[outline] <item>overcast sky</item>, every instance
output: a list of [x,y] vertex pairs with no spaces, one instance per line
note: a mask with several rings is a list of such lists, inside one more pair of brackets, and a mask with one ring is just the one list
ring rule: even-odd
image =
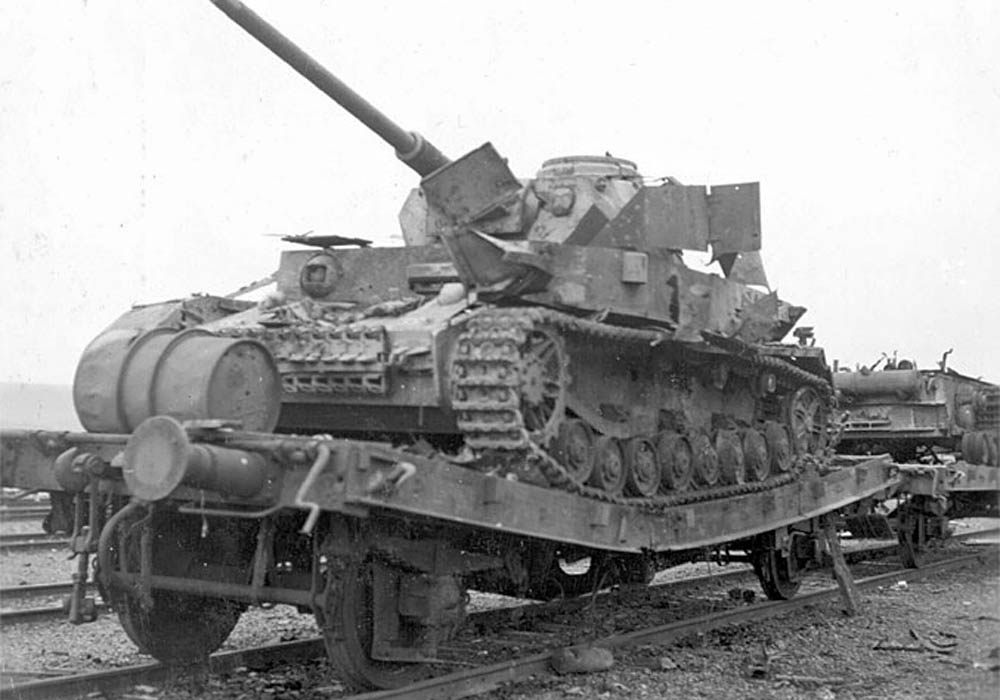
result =
[[[952,366],[1000,382],[998,261],[1000,242],[1000,2],[805,3],[587,2],[354,2],[253,0],[249,4],[403,126],[420,131],[452,158],[491,140],[520,176],[530,176],[548,156],[605,152],[635,160],[647,177],[671,175],[690,185],[761,181],[764,261],[770,281],[784,299],[810,308],[801,324],[813,326],[830,360],[867,363],[894,349],[927,367],[953,346]],[[227,293],[274,270],[283,244],[265,234],[334,233],[400,245],[396,213],[417,178],[377,139],[205,2],[7,1],[0,8],[0,221],[0,380],[69,384],[82,347],[130,305],[204,292]]]

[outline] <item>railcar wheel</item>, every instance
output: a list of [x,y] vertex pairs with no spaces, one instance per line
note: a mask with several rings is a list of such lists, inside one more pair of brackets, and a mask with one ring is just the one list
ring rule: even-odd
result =
[[776,548],[770,546],[753,552],[751,559],[754,571],[766,596],[772,600],[789,600],[797,594],[801,584],[795,562],[784,555]]
[[657,450],[661,467],[661,491],[668,492],[673,491],[677,492],[685,491],[690,487],[693,476],[693,462],[691,445],[685,437],[675,432],[662,432],[659,437],[657,443]]
[[534,329],[529,332],[522,350],[521,389],[521,410],[525,426],[536,442],[544,446],[556,435],[565,413],[565,388],[568,384],[568,361],[561,338],[548,330]]
[[606,436],[600,436],[595,443],[595,460],[594,467],[589,483],[593,486],[599,488],[612,495],[621,495],[626,482],[626,466],[620,445],[616,439]]
[[154,589],[152,593],[152,608],[146,611],[134,595],[124,595],[115,605],[122,628],[140,650],[165,663],[190,662],[205,659],[226,641],[239,619],[244,608],[241,604],[222,599],[202,597]]
[[[117,613],[123,629],[140,650],[165,663],[186,663],[205,659],[226,641],[247,605],[222,598],[152,588],[149,599],[143,601],[140,592],[103,580],[99,569],[97,574],[110,603]],[[189,578],[191,572],[216,564],[238,569],[247,566],[241,553],[246,543],[244,533],[230,523],[221,523],[205,538],[201,537],[200,520],[168,511],[157,511],[147,520],[137,522],[130,520],[117,525],[128,533],[122,550],[120,540],[112,548],[116,567],[124,559],[127,569],[134,573],[140,570],[142,528],[151,528],[152,574]]]
[[769,421],[765,427],[765,439],[770,457],[772,470],[777,473],[785,473],[791,468],[793,460],[792,447],[787,428],[778,422]]
[[322,615],[317,615],[317,622],[323,634],[324,642],[330,661],[346,684],[359,690],[376,689],[395,689],[415,682],[429,674],[425,664],[373,660],[371,653],[373,634],[373,575],[371,563],[354,561],[340,568],[328,570],[327,576],[335,578],[328,582],[326,608]]
[[770,474],[770,461],[765,438],[759,431],[751,429],[746,431],[743,440],[743,447],[745,458],[745,466],[748,479],[752,481],[765,481]]
[[827,406],[825,401],[813,387],[800,387],[791,397],[788,403],[788,422],[791,434],[791,441],[795,454],[802,455],[818,452],[824,445],[827,416]]
[[718,456],[720,473],[724,484],[743,484],[746,480],[745,457],[739,436],[734,430],[719,430],[716,436],[715,447]]
[[654,558],[643,555],[623,555],[614,556],[612,562],[616,570],[617,581],[626,585],[649,585],[655,577],[657,572],[657,564]]
[[582,421],[575,419],[565,421],[560,427],[555,449],[556,456],[575,482],[582,484],[586,483],[593,472],[595,459],[593,434],[588,426]]
[[656,451],[652,443],[644,438],[633,438],[626,443],[625,454],[625,462],[627,478],[627,489],[630,495],[645,497],[652,497],[657,493],[661,480],[661,470]]
[[710,487],[717,485],[721,475],[718,455],[708,436],[703,433],[697,433],[690,438],[690,442],[692,451],[694,480],[701,486]]

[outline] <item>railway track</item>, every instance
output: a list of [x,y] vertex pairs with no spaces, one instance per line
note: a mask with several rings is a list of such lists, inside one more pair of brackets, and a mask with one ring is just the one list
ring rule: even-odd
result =
[[[70,595],[72,583],[62,582],[0,588],[0,603],[4,604],[12,600],[63,597]],[[61,603],[53,605],[19,608],[0,608],[0,623],[13,624],[61,619],[66,613],[65,606]],[[849,564],[881,557],[895,555],[898,545],[892,544],[865,547],[845,552],[845,558]],[[736,571],[717,573],[695,579],[686,579],[659,585],[687,584],[693,581],[723,581],[749,575],[748,568]],[[1000,535],[1000,528],[958,534],[952,537],[951,541],[967,541]],[[105,606],[99,604],[99,611],[106,610]]]
[[53,583],[48,583],[13,586],[0,588],[0,600],[4,601],[51,597],[70,594],[72,584],[68,582],[55,582]]
[[[305,640],[214,654],[206,667],[179,667],[153,663],[110,670],[46,678],[18,683],[12,676],[5,679],[3,689],[8,696],[26,700],[37,698],[74,698],[97,692],[109,693],[122,692],[138,684],[157,685],[190,674],[224,674],[242,666],[272,666],[320,658],[326,655],[319,637]],[[612,634],[593,641],[591,645],[611,649],[641,644],[666,643],[696,633],[701,633],[729,625],[751,622],[784,615],[802,607],[833,599],[839,595],[838,588],[830,587],[823,590],[801,595],[789,601],[771,601],[743,606],[628,632]],[[484,692],[501,684],[523,680],[533,676],[550,673],[551,650],[441,675],[394,691],[382,691],[352,696],[358,700],[387,700],[391,698],[439,698],[462,697]],[[898,569],[857,580],[859,588],[870,588],[892,583],[916,580],[944,571],[982,563],[988,555],[978,552],[951,557],[917,569]],[[710,579],[717,584],[753,577],[749,571],[743,569],[661,585],[700,586]],[[580,598],[556,603],[546,603],[522,607],[522,611],[562,605],[580,605]],[[477,622],[506,611],[487,611],[470,615],[471,621]],[[852,554],[851,558],[861,560],[872,554],[872,549]],[[967,533],[967,538],[982,537],[985,532]],[[880,555],[887,548],[876,548]]]
[[53,536],[42,533],[20,533],[18,534],[6,534],[0,535],[0,553],[6,553],[16,551],[33,551],[64,548],[68,546],[68,538],[64,536]]
[[[48,621],[63,619],[67,614],[67,607],[63,600],[71,594],[72,584],[61,582],[8,587],[0,588],[0,601],[4,606],[0,611],[0,624],[11,625],[28,622]],[[6,607],[9,602],[13,600],[17,601],[59,598],[60,602],[55,604],[26,607]],[[103,611],[107,608],[102,602],[98,602],[97,611]]]
[[[514,682],[550,672],[553,651],[546,651],[534,655],[437,677],[395,690],[368,693],[352,696],[353,700],[388,700],[396,698],[411,700],[466,697],[488,691],[504,683]],[[841,593],[836,587],[799,596],[791,600],[764,602],[667,624],[609,636],[593,641],[592,646],[612,649],[643,644],[665,644],[692,634],[702,633],[730,625],[752,622],[781,616],[803,607],[834,599]],[[923,568],[897,570],[857,580],[856,585],[860,588],[870,588],[902,580],[911,581],[926,577],[935,573],[982,562],[982,554],[969,554],[934,563]]]
[[48,514],[50,510],[49,506],[31,504],[33,505],[0,506],[0,523],[17,521],[38,520],[42,519]]

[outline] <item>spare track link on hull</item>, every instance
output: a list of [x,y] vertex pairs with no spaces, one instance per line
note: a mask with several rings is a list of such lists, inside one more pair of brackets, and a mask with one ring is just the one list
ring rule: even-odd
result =
[[[760,481],[650,497],[623,497],[577,482],[569,471],[545,449],[558,430],[565,406],[564,395],[570,382],[562,339],[557,335],[550,337],[558,364],[552,377],[544,378],[554,392],[544,410],[527,416],[522,406],[522,383],[525,360],[522,350],[532,334],[545,333],[546,329],[583,333],[597,339],[655,345],[671,339],[667,332],[622,327],[576,317],[548,308],[483,309],[463,319],[465,330],[458,336],[450,370],[452,404],[467,445],[479,454],[492,451],[521,456],[539,469],[550,485],[579,495],[614,504],[635,506],[650,512],[681,505],[769,490],[792,482],[806,460],[816,461],[814,455],[797,459],[791,471]],[[782,359],[751,351],[726,357],[774,372],[780,383],[792,386],[812,386],[825,398],[833,394],[829,382]]]

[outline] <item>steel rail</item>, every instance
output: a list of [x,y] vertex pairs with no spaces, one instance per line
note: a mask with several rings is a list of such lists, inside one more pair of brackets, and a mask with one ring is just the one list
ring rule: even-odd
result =
[[[63,604],[48,606],[43,606],[28,608],[10,608],[0,609],[0,623],[9,624],[55,620],[66,616],[67,612]],[[0,588],[0,603],[6,600],[28,598],[50,597],[59,595],[68,596],[72,587],[72,583],[49,583],[41,584]],[[731,579],[735,580],[752,574],[751,569],[740,569],[727,572],[714,573],[696,577],[673,580],[657,584],[650,587],[697,585],[701,583],[720,583]],[[847,563],[856,563],[897,552],[899,547],[895,544],[863,548],[844,552]],[[951,539],[959,541],[993,535],[1000,533],[1000,528],[955,535]],[[473,617],[494,613],[494,611],[478,611]],[[106,611],[106,606],[99,602],[97,611]],[[583,598],[575,598],[570,601],[581,600]],[[525,606],[530,610],[535,606]],[[509,610],[507,607],[498,610]]]
[[[65,618],[68,613],[63,601],[58,604],[42,606],[5,608],[0,609],[0,623],[7,625]],[[66,582],[60,582],[7,587],[0,588],[0,603],[5,604],[11,600],[22,600],[36,598],[50,598],[60,596],[68,596],[72,590],[72,583]],[[97,610],[105,610],[106,606],[98,601]]]
[[[139,684],[154,684],[174,678],[188,670],[203,670],[205,666],[182,666],[151,663],[79,674],[54,676],[49,672],[0,672],[0,679],[10,676],[44,676],[41,680],[26,681],[15,684],[0,682],[0,691],[20,700],[74,698],[95,692],[115,693]],[[208,672],[224,673],[241,666],[319,658],[326,654],[321,637],[299,641],[251,648],[237,652],[222,652],[211,655],[208,662]],[[492,616],[517,609],[523,617],[533,615],[533,611],[548,610],[566,605],[582,605],[590,602],[587,596],[567,600],[547,602],[507,608],[478,611],[468,616],[470,622],[485,622]],[[739,569],[661,583],[655,587],[699,586],[708,583],[723,583],[730,580],[753,575],[750,569]],[[63,584],[42,584],[49,589]],[[606,591],[601,596],[614,594]]]
[[[5,681],[0,689],[20,700],[74,698],[96,692],[115,693],[139,684],[156,684],[194,670],[205,672],[206,664],[184,666],[151,663],[142,665],[11,684]],[[503,683],[516,681],[549,671],[551,651],[441,676],[395,690],[366,693],[352,697],[358,700],[386,700],[392,698],[438,699],[462,697],[492,689]],[[840,594],[836,587],[826,590],[800,596],[789,601],[771,601],[625,634],[611,636],[594,642],[595,646],[613,648],[643,643],[662,642],[728,625],[775,617],[805,606],[831,599]],[[324,645],[320,637],[299,641],[213,654],[207,662],[207,672],[224,673],[242,666],[313,659],[325,655]],[[903,580],[914,580],[985,559],[981,552],[934,563],[919,569],[896,570],[856,581],[861,588]],[[712,582],[717,583],[753,574],[748,568],[662,583],[656,587],[680,587]],[[890,548],[859,549],[858,554],[881,554]],[[483,611],[469,615],[470,622],[497,612]],[[529,606],[521,606],[520,610],[553,606],[552,602]],[[964,534],[963,539],[982,535],[993,530]],[[26,672],[13,675],[30,675]]]
[[29,520],[38,520],[44,518],[50,511],[50,506],[40,506],[32,505],[30,506],[0,506],[0,523]]
[[[64,618],[69,614],[66,606],[60,605],[4,609],[0,610],[0,623],[7,625],[30,622],[49,621]],[[107,610],[107,606],[101,602],[96,602],[96,611],[100,612]]]
[[0,535],[0,552],[27,551],[68,547],[69,539],[64,536],[55,537],[41,533],[32,533],[28,534],[18,534]]
[[0,496],[0,507],[16,507],[49,506],[51,503],[48,493],[36,498],[31,498],[31,496],[37,495],[39,491],[27,491],[17,496],[6,495]]
[[14,599],[35,598],[59,595],[68,595],[72,589],[72,582],[60,582],[22,585],[5,587],[0,588],[0,601],[4,601]]
[[207,668],[208,673],[220,674],[230,672],[242,666],[256,666],[271,662],[277,657],[288,662],[309,660],[322,656],[324,652],[322,640],[318,638],[213,654],[206,663],[184,666],[153,663],[107,670],[62,676],[14,684],[4,683],[0,688],[5,696],[25,700],[54,700],[58,698],[81,698],[93,693],[111,694],[125,691],[136,685],[161,683],[195,671],[202,672]]
[[[485,692],[505,683],[523,680],[536,675],[549,674],[553,652],[547,651],[526,657],[441,676],[393,690],[371,692],[352,696],[350,700],[439,700],[443,698],[460,698]],[[725,626],[778,617],[803,607],[831,600],[841,595],[837,587],[782,601],[770,601],[627,633],[609,636],[595,641],[591,645],[610,649],[641,644],[669,642],[692,634],[709,631]],[[903,580],[911,581],[984,560],[984,556],[978,553],[965,555],[927,565],[923,568],[898,570],[858,580],[854,583],[862,589]]]
[[[66,616],[67,612],[63,604],[25,608],[0,608],[0,623],[9,624],[55,620]],[[49,597],[60,595],[66,596],[70,594],[72,583],[49,583],[43,584],[0,588],[0,603],[7,600],[15,599]],[[731,579],[738,579],[753,573],[748,569],[740,569],[735,571],[714,573],[702,576],[668,581],[654,586],[681,586],[712,582],[718,583]],[[845,558],[848,563],[854,563],[897,552],[897,544],[891,544],[845,551]],[[1000,528],[955,535],[952,539],[960,541],[1000,533]],[[98,612],[108,609],[102,603],[98,603]],[[479,611],[475,615],[487,615],[494,611]],[[528,605],[529,610],[534,608]]]

